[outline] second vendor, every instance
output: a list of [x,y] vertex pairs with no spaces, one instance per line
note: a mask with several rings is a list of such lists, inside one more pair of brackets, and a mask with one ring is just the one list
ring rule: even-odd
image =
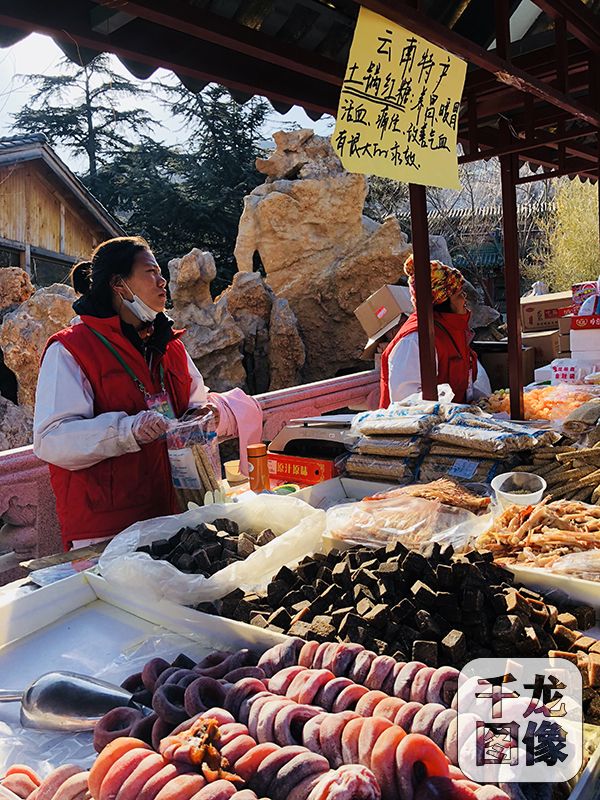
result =
[[[487,375],[470,346],[473,334],[469,326],[470,315],[464,291],[465,280],[460,271],[439,261],[431,261],[431,289],[435,334],[436,368],[438,385],[449,384],[454,393],[454,401],[460,403],[469,402],[491,394],[491,386]],[[381,362],[380,407],[384,408],[409,396],[421,391],[421,378],[417,313],[412,313],[382,354]],[[416,304],[413,256],[410,256],[404,264],[414,309]]]

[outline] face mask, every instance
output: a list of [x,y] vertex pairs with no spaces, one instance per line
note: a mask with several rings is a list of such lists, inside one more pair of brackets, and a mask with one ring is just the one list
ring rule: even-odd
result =
[[152,309],[146,304],[136,295],[132,291],[123,279],[123,283],[133,295],[133,299],[129,300],[122,298],[128,309],[142,322],[153,322],[157,316],[158,312]]

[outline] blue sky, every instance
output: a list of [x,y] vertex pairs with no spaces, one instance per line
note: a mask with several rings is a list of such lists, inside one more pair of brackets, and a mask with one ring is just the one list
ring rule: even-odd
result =
[[[0,136],[11,135],[12,117],[27,101],[31,91],[18,76],[22,74],[52,73],[63,54],[51,38],[38,34],[33,34],[10,48],[0,49]],[[302,108],[295,106],[284,116],[272,110],[269,121],[265,127],[265,138],[269,137],[272,132],[291,124],[314,129],[317,133],[325,135],[331,132],[333,122],[331,117],[323,118],[315,123],[306,114]],[[148,107],[149,112],[162,122],[164,127],[156,132],[156,137],[170,144],[177,144],[182,138],[181,131],[169,126],[167,116],[157,100],[154,108]],[[173,74],[166,70],[159,70],[152,75],[155,81],[177,80]],[[83,168],[67,152],[59,151],[61,155],[73,169]],[[132,77],[120,63],[117,58],[113,56],[114,68],[132,80]]]

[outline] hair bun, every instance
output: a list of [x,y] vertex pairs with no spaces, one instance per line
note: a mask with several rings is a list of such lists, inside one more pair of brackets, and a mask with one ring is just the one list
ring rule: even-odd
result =
[[92,261],[83,261],[76,264],[71,271],[70,276],[73,288],[79,294],[84,295],[90,291],[92,283]]

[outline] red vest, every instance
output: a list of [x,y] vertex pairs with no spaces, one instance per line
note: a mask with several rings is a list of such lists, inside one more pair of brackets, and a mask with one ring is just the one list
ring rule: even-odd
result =
[[[178,512],[165,442],[155,442],[144,446],[138,451],[103,460],[89,468],[73,471],[49,464],[51,481],[56,498],[64,549],[75,540],[113,536],[138,521]],[[62,330],[49,339],[46,348],[56,340],[72,354],[90,383],[94,397],[94,415],[121,410],[130,416],[146,409],[144,396],[110,350],[100,341],[90,328],[102,333],[142,382],[150,394],[160,392],[159,361],[163,364],[165,386],[177,417],[188,408],[191,382],[185,348],[179,340],[180,332],[168,343],[164,356],[155,363],[151,373],[144,357],[123,334],[118,315],[104,319],[82,315],[82,323]]]
[[[469,316],[451,313],[434,312],[435,349],[437,356],[437,385],[446,383],[450,385],[455,395],[454,402],[461,403],[466,402],[466,395],[471,376],[474,381],[477,375],[477,358],[475,352],[469,346]],[[389,381],[389,359],[393,349],[404,337],[418,331],[417,315],[413,313],[401,328],[382,354],[380,382],[380,408],[387,408],[390,404]]]

